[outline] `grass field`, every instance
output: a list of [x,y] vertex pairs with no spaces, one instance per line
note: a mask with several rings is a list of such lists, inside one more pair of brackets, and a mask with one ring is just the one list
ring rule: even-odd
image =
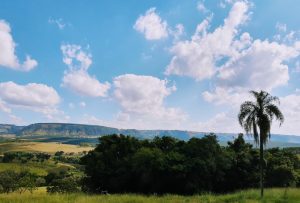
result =
[[97,195],[75,194],[68,194],[58,195],[60,194],[49,195],[45,193],[44,187],[43,189],[36,191],[32,194],[28,193],[22,194],[15,193],[9,194],[0,194],[0,202],[3,203],[100,203],[162,203],[261,203],[259,202],[268,203],[300,203],[300,189],[291,188],[287,189],[268,189],[266,190],[264,199],[260,199],[258,190],[251,190],[243,191],[235,193],[223,195],[213,195],[209,194],[205,195],[185,196],[172,195],[158,196],[146,196],[129,194],[119,195]]
[[89,151],[93,149],[92,147],[81,147],[77,145],[63,144],[52,142],[48,143],[36,142],[8,142],[6,143],[0,143],[0,154],[11,151],[20,151],[27,152],[25,151],[32,152],[37,152],[54,153],[58,151],[64,151],[65,153],[69,153],[74,152],[72,153],[77,153],[85,151]]
[[30,171],[30,172],[40,176],[44,176],[47,175],[49,170],[57,168],[74,169],[74,166],[70,165],[71,164],[59,163],[56,164],[48,162],[40,163],[23,163],[25,164],[17,163],[0,163],[0,172],[2,171],[9,170],[13,170],[19,172],[23,170],[26,170]]

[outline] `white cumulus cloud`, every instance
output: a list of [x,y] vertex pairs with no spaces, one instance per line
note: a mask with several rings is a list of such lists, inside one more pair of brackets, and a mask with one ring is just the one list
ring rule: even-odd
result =
[[166,21],[162,20],[160,16],[156,13],[156,8],[149,8],[151,9],[147,10],[145,14],[140,16],[136,21],[134,27],[134,29],[143,34],[147,40],[157,40],[168,37],[168,26]]
[[289,79],[288,66],[284,63],[299,55],[299,53],[294,47],[290,47],[276,42],[263,41],[259,40],[255,40],[248,49],[240,53],[237,57],[233,59],[222,67],[219,72],[217,76],[219,85],[229,87],[242,87],[252,89],[263,89],[269,91],[276,87],[287,84]]
[[103,83],[99,82],[95,76],[91,76],[88,72],[89,67],[92,63],[91,55],[82,50],[81,46],[75,45],[71,45],[62,45],[61,48],[63,55],[63,62],[68,66],[68,70],[64,74],[62,81],[62,86],[67,88],[79,94],[84,96],[95,97],[107,97],[107,92],[110,88],[110,84],[107,82]]
[[38,62],[30,57],[31,56],[27,55],[25,61],[22,63],[20,63],[18,58],[15,52],[16,45],[11,34],[11,30],[10,26],[6,21],[2,20],[0,20],[0,66],[6,67],[12,69],[20,71],[29,71],[36,67],[38,64]]
[[30,110],[41,113],[48,118],[52,118],[54,115],[61,114],[57,107],[61,100],[60,97],[54,88],[48,86],[43,84],[31,83],[24,85],[20,85],[10,81],[6,82],[0,83],[0,108],[6,112],[11,114],[11,108],[20,108]]
[[168,86],[168,82],[165,80],[161,80],[158,78],[150,76],[137,75],[131,74],[126,74],[114,78],[114,88],[115,86],[114,94],[115,98],[121,106],[122,110],[118,115],[118,119],[129,123],[133,121],[138,128],[170,128],[170,126],[178,126],[180,122],[186,119],[186,114],[178,108],[174,108],[166,107],[164,103],[165,98],[171,94],[172,92],[176,90],[175,86]]
[[238,28],[245,23],[248,18],[248,12],[249,6],[247,2],[241,1],[234,4],[228,16],[224,21],[223,25],[218,27],[212,32],[208,32],[209,25],[212,17],[211,16],[202,21],[197,27],[195,33],[190,40],[182,41],[177,42],[171,49],[171,53],[174,55],[165,72],[168,75],[174,74],[175,75],[189,76],[197,80],[201,80],[210,78],[215,74],[218,61],[223,58],[235,56],[239,50],[239,49],[244,48],[245,43],[249,42],[244,38],[248,35],[244,33],[244,37],[240,39],[235,39],[238,33]]

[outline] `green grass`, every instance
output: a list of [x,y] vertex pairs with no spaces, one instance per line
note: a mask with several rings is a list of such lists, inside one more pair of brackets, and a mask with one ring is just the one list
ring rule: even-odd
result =
[[19,172],[22,170],[28,170],[32,173],[42,176],[48,175],[47,174],[47,167],[46,167],[43,165],[41,163],[39,167],[37,164],[29,164],[11,163],[0,163],[0,172],[2,171],[9,170],[13,170]]
[[223,195],[213,195],[209,194],[205,195],[185,196],[172,195],[158,196],[146,196],[130,194],[118,195],[97,195],[75,194],[68,194],[58,195],[60,194],[50,195],[46,194],[44,189],[37,191],[32,194],[29,193],[23,194],[14,193],[10,194],[0,194],[0,202],[7,203],[97,203],[101,202],[106,203],[262,203],[300,203],[300,189],[290,188],[288,189],[268,189],[265,191],[265,195],[264,199],[260,199],[258,190],[249,190]]
[[0,163],[0,172],[2,171],[9,170],[13,170],[19,172],[22,170],[29,170],[30,172],[40,176],[45,176],[47,175],[49,170],[57,168],[67,168],[74,169],[74,167],[68,164],[65,164],[61,163],[55,164],[51,162],[47,161],[46,161],[42,163],[19,163]]

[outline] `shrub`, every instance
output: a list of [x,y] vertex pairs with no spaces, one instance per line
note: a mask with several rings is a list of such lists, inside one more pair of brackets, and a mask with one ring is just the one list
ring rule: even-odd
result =
[[79,186],[78,181],[75,177],[69,176],[71,177],[67,177],[60,179],[54,179],[51,184],[52,185],[47,187],[47,192],[50,193],[72,193],[79,192]]

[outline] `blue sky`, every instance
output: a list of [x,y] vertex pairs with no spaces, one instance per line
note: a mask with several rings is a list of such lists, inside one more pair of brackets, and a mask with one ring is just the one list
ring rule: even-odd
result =
[[182,129],[211,132],[240,132],[236,117],[241,102],[249,98],[248,91],[262,89],[280,97],[282,110],[286,117],[286,121],[280,129],[274,122],[273,131],[277,133],[299,134],[300,108],[300,59],[299,23],[296,18],[300,7],[295,1],[290,0],[282,1],[278,0],[266,1],[227,0],[203,1],[161,0],[95,1],[27,1],[9,0],[1,2],[0,13],[0,122],[22,125],[38,122],[66,122],[104,125],[122,128],[157,129]]

